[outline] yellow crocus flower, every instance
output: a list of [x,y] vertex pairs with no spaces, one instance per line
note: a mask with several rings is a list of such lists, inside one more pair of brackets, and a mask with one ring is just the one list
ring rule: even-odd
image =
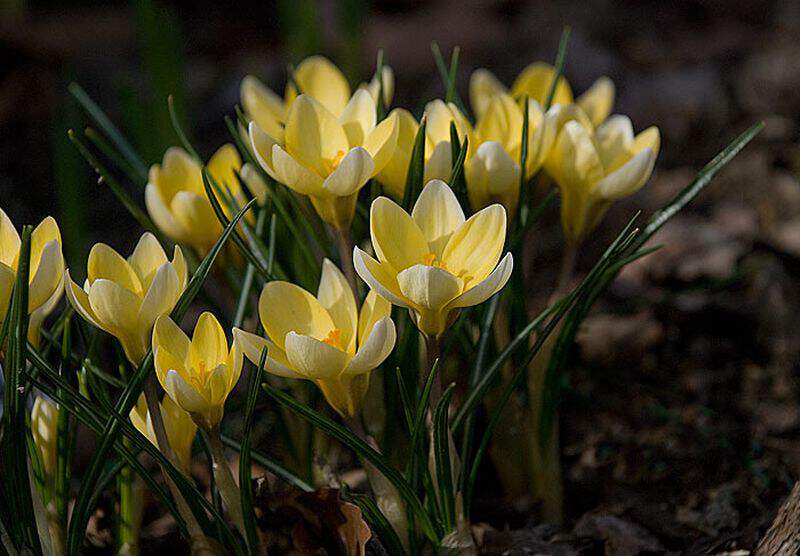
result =
[[[161,164],[155,164],[150,168],[148,182],[145,192],[145,200],[148,211],[155,224],[172,240],[191,246],[201,254],[207,253],[221,234],[222,229],[204,189],[201,164],[180,147],[172,147],[166,151]],[[208,161],[208,172],[223,190],[227,186],[240,206],[246,202],[235,172],[243,168],[241,159],[233,144],[224,144]],[[222,208],[229,212],[227,203],[221,201]]]
[[[511,215],[515,212],[520,192],[522,132],[524,125],[524,114],[522,101],[516,101],[507,93],[500,91],[491,98],[487,107],[477,122],[472,137],[476,149],[468,154],[464,169],[468,195],[473,209],[477,210],[496,202],[501,203]],[[528,146],[525,171],[525,180],[530,179],[541,167],[550,151],[555,138],[555,110],[551,109],[545,116],[537,100],[528,100]]]
[[255,121],[250,123],[249,133],[252,149],[258,161],[271,177],[300,194],[308,196],[322,220],[340,230],[349,228],[354,213],[359,190],[389,162],[396,145],[398,130],[397,116],[391,116],[376,124],[376,102],[366,90],[360,89],[354,94],[338,118],[321,103],[306,95],[299,95],[291,105],[285,130],[285,142],[283,146],[261,129]]
[[141,237],[132,254],[127,260],[106,244],[100,243],[94,245],[89,254],[87,265],[87,278],[82,289],[70,278],[69,270],[65,274],[65,286],[70,303],[86,321],[116,337],[120,341],[127,357],[134,364],[139,364],[146,354],[150,346],[150,332],[157,318],[170,313],[187,285],[187,267],[181,248],[175,245],[172,261],[168,261],[166,254],[156,238],[151,233],[145,233]]
[[[240,87],[240,98],[247,120],[256,122],[260,128],[278,143],[283,143],[284,137],[283,127],[286,123],[289,108],[299,94],[291,79],[287,84],[284,99],[264,85],[258,78],[248,74],[243,80]],[[296,68],[292,77],[300,88],[302,93],[316,100],[338,118],[352,97],[350,86],[344,74],[329,60],[322,56],[316,55],[304,59]],[[384,106],[390,105],[394,89],[394,73],[386,64],[383,68]],[[358,88],[367,90],[377,104],[380,85],[377,73],[369,83],[362,83]]]
[[[32,231],[29,273],[29,290],[28,307],[29,321],[28,340],[34,345],[38,345],[40,329],[43,321],[53,310],[63,294],[64,261],[62,251],[62,242],[59,229],[53,217],[47,217]],[[4,211],[0,208],[0,324],[4,321],[9,307],[16,278],[21,240],[11,221]]]
[[381,364],[392,351],[396,338],[395,326],[390,317],[391,304],[373,292],[369,293],[359,313],[353,292],[341,271],[329,260],[325,258],[321,279],[316,297],[298,286],[287,282],[274,281],[265,285],[259,301],[259,313],[267,338],[234,328],[234,336],[248,358],[255,364],[259,364],[262,350],[267,347],[268,356],[265,365],[267,371],[278,376],[312,381],[320,388],[329,404],[342,416],[353,417],[360,412],[369,382],[370,372]]
[[[558,81],[552,103],[564,106],[575,103],[587,116],[594,126],[600,125],[610,114],[614,103],[615,89],[613,82],[607,77],[601,77],[586,91],[574,101],[573,92],[563,74]],[[527,94],[529,99],[537,101],[540,105],[544,105],[556,72],[552,66],[543,62],[534,62],[525,68],[514,81],[510,93],[515,99]],[[480,118],[488,108],[492,97],[501,92],[507,92],[506,88],[489,70],[479,69],[472,73],[469,89],[471,105],[476,117]]]
[[60,409],[58,405],[46,398],[39,396],[34,403],[31,414],[31,432],[35,447],[38,451],[44,474],[44,478],[48,480],[54,477],[56,467],[57,435],[58,422]]
[[[191,462],[191,454],[192,446],[197,430],[197,426],[189,414],[178,406],[168,395],[159,404],[168,441],[177,458],[179,466],[184,472],[188,472]],[[150,414],[143,393],[139,398],[136,405],[130,411],[129,418],[136,429],[148,439],[151,444],[158,448],[158,443]]]
[[419,329],[429,337],[439,337],[454,320],[459,308],[476,305],[483,302],[502,288],[510,277],[513,267],[513,256],[508,252],[500,261],[506,237],[506,211],[499,203],[482,209],[467,220],[451,188],[441,180],[432,180],[425,186],[410,215],[387,197],[379,197],[371,204],[370,229],[372,244],[377,260],[358,248],[354,248],[354,266],[360,277],[375,291],[393,304],[408,308]]
[[660,135],[657,127],[651,127],[634,136],[632,123],[628,117],[615,114],[594,131],[574,120],[565,123],[558,136],[552,152],[546,163],[547,170],[560,188],[562,225],[566,236],[571,242],[578,242],[596,227],[613,201],[635,193],[644,185],[651,175],[660,145]]
[[386,166],[377,174],[376,179],[384,186],[384,190],[389,196],[398,201],[402,200],[404,195],[408,170],[413,150],[414,141],[419,128],[419,124],[411,113],[402,107],[392,110],[389,116],[397,119],[398,131],[396,147]]
[[223,415],[225,400],[239,379],[242,365],[242,354],[235,341],[229,350],[225,334],[217,319],[209,312],[204,312],[197,321],[191,339],[166,315],[159,318],[153,328],[152,341],[156,374],[167,395],[179,406],[190,415],[196,424],[207,431],[213,430],[219,423]]
[[[426,137],[425,160],[424,181],[427,182],[434,179],[447,180],[451,174],[453,161],[450,129],[451,123],[455,124],[457,133],[462,144],[465,138],[472,134],[472,128],[468,120],[454,103],[446,103],[439,98],[426,104],[423,116],[426,120]],[[470,136],[470,152],[476,148]]]

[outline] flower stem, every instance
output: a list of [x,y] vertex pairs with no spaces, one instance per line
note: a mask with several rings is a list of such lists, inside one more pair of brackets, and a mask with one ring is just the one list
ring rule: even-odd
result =
[[241,499],[241,494],[239,488],[236,484],[224,454],[224,448],[221,439],[219,428],[217,426],[206,432],[212,458],[214,478],[230,517],[243,536],[246,536]]
[[[142,518],[142,496],[141,484],[137,484],[138,477],[135,476],[131,467],[126,465],[122,468],[118,477],[119,501],[119,510],[117,544],[119,554],[125,554],[131,556],[139,555],[139,535]],[[124,444],[129,447],[130,443],[127,439],[123,439]]]
[[[420,375],[421,383],[423,387],[427,381],[436,361],[440,358],[441,352],[441,337],[435,337],[424,335],[426,354],[426,367]],[[429,410],[431,415],[442,395],[441,368],[436,372],[440,375],[434,381],[431,387]],[[439,365],[442,365],[440,360]]]

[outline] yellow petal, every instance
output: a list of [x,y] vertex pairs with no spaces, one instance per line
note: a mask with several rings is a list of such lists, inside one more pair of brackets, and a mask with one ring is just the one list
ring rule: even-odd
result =
[[31,414],[31,431],[34,444],[40,453],[44,473],[46,477],[52,478],[56,470],[56,462],[58,438],[57,432],[58,428],[59,412],[58,406],[52,402],[40,396],[35,399]]
[[507,253],[503,258],[498,265],[485,279],[471,287],[450,302],[447,307],[448,310],[457,308],[477,305],[485,301],[504,287],[510,277],[513,270],[513,258],[511,253]]
[[258,204],[262,206],[266,203],[268,192],[267,185],[255,166],[249,163],[245,163],[242,167],[241,172],[241,176],[251,193],[257,200]]
[[55,220],[51,217],[46,217],[33,231],[31,237],[30,269],[29,270],[30,276],[35,275],[42,256],[42,252],[44,248],[48,243],[53,242],[58,243],[60,252],[60,245],[63,243],[59,229]]
[[191,342],[187,336],[170,317],[165,315],[157,319],[152,334],[152,344],[154,351],[158,350],[169,354],[180,363],[173,364],[173,368],[180,369],[185,369],[185,362],[188,361]]
[[498,94],[507,92],[506,87],[488,70],[481,68],[474,71],[471,76],[469,86],[469,92],[472,109],[476,119],[481,119],[489,105],[493,97]]
[[300,95],[290,109],[285,135],[285,146],[288,153],[302,165],[312,169],[322,177],[330,172],[329,168],[338,157],[349,150],[349,143],[344,130],[335,117],[322,105],[306,95]]
[[[165,396],[160,405],[165,429],[169,443],[178,458],[180,465],[183,470],[188,470],[190,466],[192,445],[197,431],[197,426],[191,418],[192,417],[168,396]],[[152,430],[152,422],[149,422],[150,428]]]
[[324,339],[335,327],[333,321],[328,313],[316,298],[299,286],[287,282],[273,281],[266,284],[263,289],[259,301],[259,314],[263,325],[268,337],[280,348],[284,349],[284,340],[287,334],[292,331],[319,339]]
[[170,239],[180,242],[187,242],[188,238],[188,233],[179,222],[175,219],[155,185],[148,183],[145,190],[145,202],[148,213],[160,231],[167,235]]
[[608,201],[619,199],[635,193],[644,185],[651,174],[655,163],[655,156],[652,150],[648,148],[641,151],[621,167],[598,182],[591,193]]
[[437,311],[443,307],[462,292],[463,286],[462,280],[445,270],[435,267],[422,264],[418,264],[408,268],[399,273],[397,279],[400,289],[404,296],[417,306],[426,309]]
[[424,169],[424,181],[427,183],[432,180],[448,180],[452,170],[452,146],[449,140],[437,143],[429,152]]
[[88,295],[89,301],[93,312],[103,327],[121,340],[135,339],[138,332],[138,315],[141,299],[128,290],[109,280],[100,278],[92,282]]
[[339,196],[333,195],[323,190],[322,195],[310,196],[310,199],[315,210],[323,221],[338,230],[349,230],[355,211],[358,197],[357,191],[351,195]]
[[16,264],[20,247],[20,238],[11,221],[4,211],[0,208],[0,263],[12,268],[16,268]]
[[633,126],[631,121],[627,116],[621,115],[613,115],[595,130],[595,138],[600,156],[606,171],[613,171],[615,165],[618,167],[628,159],[630,148],[634,140]]
[[396,330],[393,322],[390,318],[386,317],[379,320],[370,331],[366,341],[360,345],[358,351],[348,365],[344,372],[347,374],[361,374],[372,370],[378,367],[389,355],[393,349],[396,341]]
[[651,149],[653,152],[655,157],[657,157],[660,149],[660,133],[657,127],[653,126],[638,134],[635,138],[631,150],[632,154],[637,154],[641,151],[647,148]]
[[521,144],[523,123],[523,113],[519,106],[510,95],[504,93],[493,96],[483,117],[478,121],[475,131],[478,142],[497,141],[510,152],[518,153]]
[[47,242],[38,254],[40,259],[39,263],[30,281],[28,307],[28,312],[31,313],[40,307],[60,289],[63,285],[64,262],[60,243],[55,239]]
[[262,130],[255,121],[249,123],[248,134],[251,148],[259,165],[266,171],[268,175],[277,181],[281,180],[275,170],[272,158],[273,148],[278,142]]
[[379,197],[372,204],[370,216],[370,229],[373,247],[378,258],[382,262],[387,262],[397,272],[414,265],[422,262],[429,249],[428,243],[419,227],[409,214],[404,211],[399,205],[385,197]]
[[171,212],[187,233],[186,241],[195,248],[204,253],[213,245],[221,233],[222,228],[210,203],[207,198],[188,191],[181,191],[174,196],[171,205]]
[[520,167],[509,155],[499,142],[490,141],[480,145],[472,158],[467,161],[464,168],[468,194],[473,210],[479,210],[493,203],[500,202],[510,214],[515,212],[520,192]]
[[357,247],[354,247],[353,257],[355,270],[361,279],[374,291],[393,304],[403,307],[409,307],[409,301],[405,299],[399,287],[397,280],[397,273],[386,263],[380,263]]
[[326,309],[333,321],[335,328],[341,331],[340,347],[351,354],[355,352],[358,321],[358,316],[354,294],[346,278],[336,265],[326,258],[323,262],[322,273],[317,294],[317,298],[322,306]]
[[[384,107],[389,107],[393,98],[394,88],[394,73],[391,67],[384,64],[382,74],[383,79],[384,103]],[[359,87],[368,91],[377,105],[380,89],[380,83],[377,71],[368,84],[363,84]]]
[[[341,114],[351,96],[349,84],[340,70],[326,58],[319,56],[311,56],[302,61],[294,71],[294,80],[300,88],[300,93],[310,96],[323,105],[327,110],[337,115]],[[287,102],[292,103],[298,93],[290,82],[287,86]]]
[[5,264],[0,262],[0,322],[4,321],[6,315],[9,307],[16,276],[14,270]]
[[338,197],[343,197],[355,194],[365,185],[374,172],[374,163],[368,151],[362,147],[355,147],[347,153],[336,168],[325,179],[322,186],[324,191]]
[[241,168],[242,164],[241,158],[235,147],[231,144],[225,144],[217,150],[208,163],[208,171],[214,179],[224,191],[226,185],[233,192],[239,191],[240,185],[235,172]]
[[164,263],[156,272],[142,301],[139,311],[138,320],[141,328],[149,331],[158,317],[169,314],[172,310],[180,297],[181,291],[179,279],[174,267],[168,263]]
[[389,301],[372,290],[370,290],[365,299],[360,310],[358,320],[358,346],[363,345],[367,340],[375,325],[378,321],[391,315],[391,304]]
[[350,357],[347,353],[310,336],[289,331],[285,338],[285,344],[287,359],[295,370],[306,377],[313,379],[324,379],[338,376],[348,364]]
[[317,195],[321,193],[323,182],[319,175],[312,170],[302,165],[291,156],[278,145],[274,145],[272,159],[278,181],[289,187],[298,193],[306,195]]
[[247,358],[256,366],[260,364],[261,354],[263,349],[267,348],[267,358],[265,362],[265,370],[270,373],[280,377],[299,379],[306,378],[292,369],[284,351],[268,339],[234,327],[233,332],[234,342],[238,344]]
[[285,116],[285,107],[282,99],[253,75],[248,75],[243,79],[240,89],[240,96],[244,110],[249,118],[255,122],[270,135],[280,141],[283,137],[283,128],[281,123]]
[[375,102],[367,90],[362,89],[355,92],[339,117],[339,121],[343,128],[349,142],[350,147],[360,146],[364,144],[364,140],[376,125],[376,107]]
[[399,115],[396,113],[392,113],[375,127],[368,135],[365,139],[363,145],[373,158],[374,164],[373,176],[382,170],[392,158],[397,147],[397,143],[400,130]]
[[138,277],[128,262],[109,246],[102,243],[97,243],[92,248],[88,257],[87,268],[88,282],[92,284],[99,279],[104,279],[112,282],[138,296],[142,295],[142,286]]
[[188,271],[187,264],[180,247],[176,245],[173,251],[173,257],[171,263],[177,274],[181,293],[185,290],[188,279]]
[[164,381],[162,385],[167,394],[184,410],[190,413],[202,414],[211,408],[210,402],[196,389],[185,380],[177,370],[168,370],[165,374]]
[[607,77],[603,76],[596,81],[592,86],[576,99],[576,103],[587,115],[595,127],[599,126],[610,114],[613,106],[615,95],[615,87],[613,81]]
[[[74,309],[88,322],[97,328],[105,329],[99,321],[92,308],[87,293],[76,284],[70,277],[69,271],[67,270],[64,277],[64,281],[67,298]],[[1,271],[3,266],[0,266]]]
[[[525,68],[516,79],[512,86],[511,93],[515,98],[526,94],[532,99],[544,105],[547,96],[555,75],[554,67],[542,62],[534,62]],[[563,75],[559,78],[552,104],[559,104],[566,105],[572,103],[573,97],[570,87]]]
[[604,174],[603,166],[597,149],[587,129],[575,121],[568,121],[559,134],[548,164],[548,171],[554,179],[563,190],[568,189],[579,195],[585,194]]
[[452,103],[446,103],[439,98],[426,104],[424,114],[427,120],[426,129],[426,136],[435,144],[442,142],[450,143],[450,127],[452,121],[456,126],[457,132],[461,141],[470,131],[468,122],[458,108]]
[[444,182],[440,180],[432,180],[426,184],[416,202],[412,211],[412,217],[422,232],[429,246],[429,250],[435,255],[437,259],[441,259],[444,248],[452,234],[465,222],[465,217],[462,209],[452,189]]
[[224,331],[219,323],[211,312],[203,312],[197,321],[193,333],[189,351],[190,366],[194,369],[204,368],[210,370],[226,362],[229,353],[228,346]]
[[176,193],[180,191],[190,191],[200,195],[204,192],[201,170],[199,163],[180,147],[171,147],[165,153],[161,165],[155,164],[150,169],[148,183],[152,183],[159,191],[165,204],[169,204]]
[[476,283],[482,281],[495,268],[502,252],[506,234],[506,210],[500,205],[495,204],[479,211],[467,220],[463,226],[453,234],[444,251],[443,258],[444,263],[449,271],[463,280],[465,289],[469,289]]
[[128,262],[138,277],[142,286],[145,291],[149,288],[159,268],[164,264],[168,262],[165,252],[154,235],[146,231],[139,240],[130,257],[128,257]]
[[396,146],[388,162],[379,173],[377,178],[384,186],[386,193],[396,200],[401,200],[404,195],[407,173],[414,141],[419,125],[411,113],[404,109],[399,108],[392,111],[388,117],[397,117],[398,131]]

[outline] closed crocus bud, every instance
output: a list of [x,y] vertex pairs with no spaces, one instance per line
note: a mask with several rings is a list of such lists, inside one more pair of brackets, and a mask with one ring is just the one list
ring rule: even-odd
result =
[[[451,137],[451,123],[455,125],[460,143],[473,132],[467,119],[454,103],[447,103],[438,99],[428,103],[425,108],[424,115],[426,122],[426,138],[424,178],[425,182],[435,179],[445,180],[449,179],[453,163]],[[470,136],[470,150],[474,149],[473,141]]]
[[160,317],[153,328],[152,341],[156,374],[167,395],[181,408],[188,413],[197,425],[209,432],[219,424],[224,412],[224,403],[240,376],[242,364],[242,353],[235,342],[230,349],[223,330],[213,313],[205,312],[198,319],[191,339],[167,316]]
[[259,313],[267,338],[234,328],[235,341],[241,345],[246,356],[255,364],[259,364],[263,348],[267,349],[266,371],[279,376],[313,381],[320,388],[329,404],[344,417],[353,417],[359,414],[368,388],[370,372],[381,364],[392,351],[396,338],[395,328],[390,316],[391,304],[371,291],[359,312],[353,292],[341,271],[330,261],[325,259],[318,291],[316,297],[298,286],[287,282],[273,281],[264,286],[259,302]]
[[87,278],[82,289],[71,278],[68,270],[65,275],[65,286],[70,303],[86,321],[116,337],[120,341],[127,357],[135,366],[140,363],[150,347],[150,334],[156,319],[171,312],[186,287],[187,281],[187,266],[181,249],[175,245],[172,262],[168,260],[166,254],[156,238],[151,233],[145,233],[141,237],[132,254],[127,260],[106,244],[96,243],[90,252],[87,264]]
[[57,431],[60,408],[53,402],[41,396],[35,399],[31,415],[31,431],[34,444],[39,453],[45,479],[49,480],[54,477],[56,465],[57,439]]
[[396,108],[390,113],[390,117],[396,117],[398,125],[398,133],[396,147],[389,161],[384,168],[376,177],[383,186],[386,193],[395,200],[401,201],[404,196],[408,170],[413,150],[414,141],[420,125],[408,110],[401,108]]
[[[475,127],[472,138],[477,149],[468,153],[465,163],[465,175],[470,203],[473,209],[478,210],[496,202],[501,203],[510,214],[515,212],[520,192],[522,133],[524,126],[524,106],[505,92],[498,92],[490,99]],[[553,144],[555,137],[555,108],[544,115],[538,102],[530,100],[528,104],[528,127],[527,140],[528,146],[524,180],[530,179],[541,167]]]
[[[39,342],[39,334],[43,320],[52,312],[63,294],[64,261],[62,251],[62,242],[59,229],[53,217],[47,217],[32,231],[29,273],[28,309],[29,319],[28,339],[35,347]],[[0,322],[4,321],[9,307],[15,282],[18,265],[21,240],[12,223],[4,211],[0,208]]]
[[439,337],[454,320],[459,308],[480,304],[502,288],[510,277],[513,266],[512,254],[508,253],[501,259],[506,233],[506,210],[499,204],[492,205],[476,213],[467,220],[451,188],[442,181],[433,180],[425,186],[410,215],[388,198],[380,197],[373,202],[370,215],[370,229],[372,244],[377,260],[358,248],[354,248],[354,264],[357,272],[370,288],[395,305],[408,308],[419,329],[429,337]]
[[240,98],[245,115],[248,121],[254,121],[267,133],[279,142],[283,142],[283,126],[285,121],[286,107],[283,99],[266,86],[254,76],[248,75],[242,81],[240,88]]
[[[394,91],[394,73],[390,66],[384,64],[382,73],[383,85],[383,89],[384,93],[383,98],[384,106],[387,107],[391,105]],[[377,70],[376,73],[370,81],[369,83],[364,83],[358,88],[365,88],[373,98],[376,104],[378,103],[379,93],[381,84],[378,75]]]
[[660,145],[660,135],[657,127],[651,127],[634,137],[632,122],[627,116],[615,115],[599,126],[595,132],[575,121],[568,121],[560,131],[552,152],[546,163],[548,172],[556,182],[561,192],[561,219],[565,234],[570,241],[578,243],[597,226],[612,202],[636,192],[644,185],[651,175]]
[[[346,78],[336,65],[326,58],[319,55],[314,55],[303,60],[295,69],[291,78],[287,83],[285,93],[285,100],[287,107],[290,107],[301,93],[315,100],[337,117],[341,115],[351,98],[351,88]],[[296,89],[295,84],[299,87],[300,91]]]
[[[202,254],[207,253],[221,234],[222,229],[205,191],[200,164],[180,147],[172,147],[166,151],[162,163],[151,166],[145,193],[146,206],[151,217],[160,230],[172,240],[189,245]],[[208,170],[211,176],[224,192],[229,188],[237,202],[242,205],[245,201],[239,182],[235,174],[242,166],[241,158],[233,145],[225,144],[208,161]],[[222,207],[230,215],[228,203],[222,202]]]
[[[191,460],[191,449],[197,430],[197,426],[189,414],[178,406],[168,395],[159,404],[166,434],[169,444],[176,456],[181,469],[185,472],[189,471]],[[148,439],[150,443],[159,448],[150,413],[149,413],[144,395],[141,395],[136,404],[129,414],[129,418],[136,429]]]
[[250,123],[249,134],[253,151],[259,163],[272,178],[300,194],[308,196],[322,220],[340,230],[349,228],[355,209],[358,192],[366,183],[387,165],[395,149],[398,133],[398,116],[391,116],[376,125],[376,109],[374,99],[364,89],[356,91],[338,118],[321,103],[306,95],[300,95],[291,105],[285,130],[285,145],[280,145],[254,122]]
[[[563,75],[559,80],[552,101],[552,105],[568,106],[574,103],[587,117],[593,127],[600,125],[611,113],[615,96],[615,88],[613,82],[607,77],[601,77],[592,86],[576,99],[573,100],[573,91]],[[555,75],[555,69],[547,63],[535,62],[526,67],[517,78],[511,88],[511,97],[520,98],[524,95],[544,106]],[[489,70],[479,69],[472,73],[470,84],[470,100],[476,118],[481,118],[495,95],[509,92],[506,88]]]

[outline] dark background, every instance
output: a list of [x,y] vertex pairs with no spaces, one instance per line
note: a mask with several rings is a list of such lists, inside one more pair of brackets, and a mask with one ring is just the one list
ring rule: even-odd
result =
[[[140,231],[105,186],[100,186],[65,137],[67,127],[82,128],[88,121],[66,91],[67,83],[77,80],[111,116],[151,164],[176,140],[168,119],[166,95],[173,94],[196,146],[207,156],[228,139],[222,116],[232,113],[242,76],[253,72],[279,93],[284,89],[286,64],[320,51],[344,68],[353,85],[373,75],[376,50],[381,46],[397,77],[394,104],[410,107],[418,116],[425,102],[444,94],[429,47],[435,39],[445,54],[460,45],[459,91],[466,100],[469,75],[475,67],[489,67],[507,84],[532,60],[553,60],[563,25],[571,25],[572,35],[565,72],[577,93],[601,75],[610,75],[617,85],[616,112],[630,114],[637,131],[655,123],[662,131],[662,148],[653,179],[640,193],[613,208],[600,231],[589,242],[578,265],[584,269],[637,208],[648,214],[672,198],[716,152],[754,122],[764,119],[767,128],[686,211],[673,220],[656,239],[666,248],[626,270],[586,324],[566,391],[562,423],[568,513],[576,536],[592,536],[599,526],[593,516],[613,516],[650,534],[636,546],[695,551],[752,547],[800,472],[800,413],[797,402],[798,387],[800,259],[800,147],[800,2],[728,1],[401,1],[158,2],[30,2],[15,0],[0,18],[0,204],[18,226],[53,213],[62,227],[68,259],[80,267],[92,243],[101,239],[127,251]],[[561,240],[556,216],[530,239],[536,255],[529,271],[533,299],[548,297]],[[507,519],[517,528],[526,522],[489,493],[480,511],[496,526]],[[132,195],[141,201],[143,184],[129,184]]]

